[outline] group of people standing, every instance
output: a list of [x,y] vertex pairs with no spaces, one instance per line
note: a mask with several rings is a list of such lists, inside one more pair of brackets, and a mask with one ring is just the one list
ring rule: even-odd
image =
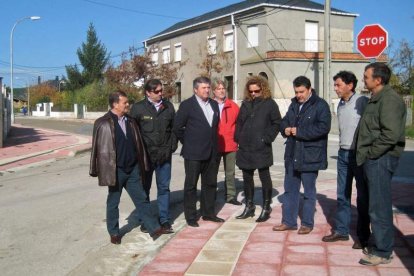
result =
[[351,72],[342,71],[335,75],[334,82],[335,90],[341,100],[338,107],[338,114],[340,146],[338,153],[337,172],[337,208],[335,216],[335,224],[330,235],[323,237],[323,242],[334,242],[349,239],[351,216],[351,195],[353,177],[356,181],[358,218],[356,231],[358,239],[354,242],[352,249],[362,249],[365,255],[358,263],[365,265],[377,265],[391,262],[394,240],[393,214],[392,207],[391,180],[405,146],[405,134],[406,108],[402,99],[389,85],[391,71],[388,66],[382,63],[375,62],[365,66],[364,79],[365,88],[371,93],[370,99],[355,93],[357,82],[355,75]]
[[[292,82],[295,94],[285,116],[281,117],[278,106],[272,98],[267,80],[258,76],[251,76],[244,86],[244,99],[240,107],[226,96],[224,82],[203,77],[196,78],[193,82],[194,95],[181,103],[177,113],[169,101],[163,98],[163,88],[160,80],[152,79],[145,84],[145,99],[133,105],[130,112],[127,96],[124,92],[114,92],[109,96],[110,111],[96,121],[94,126],[90,170],[90,176],[98,176],[100,186],[108,186],[107,209],[107,227],[112,243],[119,244],[122,236],[119,230],[119,202],[123,187],[128,192],[138,211],[142,224],[141,230],[149,233],[154,240],[163,234],[173,233],[172,223],[169,211],[171,168],[171,157],[177,148],[178,140],[182,143],[181,155],[184,159],[185,178],[184,185],[184,214],[188,226],[199,227],[198,218],[219,223],[225,220],[216,216],[217,177],[220,163],[223,158],[225,177],[225,199],[227,203],[239,205],[235,180],[235,165],[242,170],[245,208],[235,219],[244,219],[255,216],[253,171],[257,170],[262,186],[263,208],[256,222],[263,222],[270,219],[273,187],[269,169],[273,164],[272,144],[279,132],[286,139],[284,193],[282,201],[282,224],[273,227],[274,231],[297,230],[301,184],[304,189],[301,221],[298,234],[308,234],[313,230],[316,199],[316,182],[318,171],[328,168],[327,144],[331,123],[331,112],[328,104],[318,96],[307,77],[299,76]],[[355,93],[357,80],[353,72],[343,71],[334,76],[335,90],[340,98],[338,109],[340,148],[338,152],[337,210],[335,224],[332,234],[324,237],[322,241],[331,242],[349,239],[352,181],[355,176],[357,185],[358,239],[352,248],[362,249],[366,256],[360,260],[360,264],[373,265],[389,262],[392,258],[393,232],[390,182],[404,147],[405,106],[402,100],[388,85],[391,72],[384,63],[371,63],[365,69],[364,78],[365,86],[372,93],[371,100]],[[154,171],[157,189],[158,219],[151,215],[149,195]],[[197,213],[197,184],[201,177],[200,211]]]

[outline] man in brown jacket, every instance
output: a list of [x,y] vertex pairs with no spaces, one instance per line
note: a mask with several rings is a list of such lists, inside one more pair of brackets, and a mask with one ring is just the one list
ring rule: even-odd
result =
[[109,233],[111,242],[115,244],[121,244],[121,235],[119,231],[119,211],[118,207],[123,188],[127,191],[139,213],[140,218],[154,240],[163,234],[172,233],[167,229],[162,228],[155,217],[151,213],[150,203],[146,199],[146,194],[142,185],[145,178],[145,170],[148,169],[148,163],[139,129],[135,121],[126,114],[129,106],[127,95],[123,92],[117,91],[109,95],[109,104],[111,108],[105,115],[97,119],[94,125],[91,157],[89,174],[94,177],[98,177],[100,186],[108,186],[108,192],[106,214],[107,229]]

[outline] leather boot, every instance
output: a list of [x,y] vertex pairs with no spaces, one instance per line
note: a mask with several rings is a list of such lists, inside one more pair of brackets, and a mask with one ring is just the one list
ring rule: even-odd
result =
[[236,219],[245,219],[249,217],[253,217],[255,214],[255,209],[256,207],[253,201],[254,193],[254,185],[250,185],[250,183],[245,183],[244,186],[245,201],[246,205],[244,210],[242,214],[236,217]]
[[247,199],[245,208],[242,214],[238,216],[236,216],[236,219],[245,219],[250,217],[254,217],[255,213],[255,208],[256,208],[255,204],[251,201],[248,200]]
[[267,221],[270,217],[270,213],[272,212],[272,208],[270,206],[272,202],[271,198],[272,196],[272,190],[270,189],[264,189],[262,190],[263,194],[263,206],[262,211],[259,217],[256,221],[257,222],[263,222]]

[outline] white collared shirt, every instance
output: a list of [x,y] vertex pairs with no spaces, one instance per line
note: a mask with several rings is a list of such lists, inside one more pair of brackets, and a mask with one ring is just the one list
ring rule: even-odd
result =
[[159,109],[163,102],[161,99],[160,102],[157,103],[152,101],[148,98],[147,98],[149,102],[153,105],[154,105],[154,106],[156,109],[158,113]]
[[215,99],[218,104],[220,113],[219,112],[220,116],[221,116],[224,106],[226,99],[225,97],[224,100],[220,102]]
[[211,106],[210,101],[212,99],[207,99],[207,101],[203,101],[199,96],[195,95],[196,98],[210,126],[212,126],[214,112]]

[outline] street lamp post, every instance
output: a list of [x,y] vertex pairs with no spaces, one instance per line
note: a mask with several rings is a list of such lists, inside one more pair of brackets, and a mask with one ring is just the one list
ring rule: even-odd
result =
[[10,72],[11,78],[10,82],[11,92],[10,96],[11,100],[11,123],[14,123],[14,104],[13,85],[13,36],[15,27],[21,22],[27,19],[29,19],[33,21],[36,20],[38,20],[42,17],[36,16],[31,16],[29,17],[24,17],[15,22],[11,30],[10,37]]

